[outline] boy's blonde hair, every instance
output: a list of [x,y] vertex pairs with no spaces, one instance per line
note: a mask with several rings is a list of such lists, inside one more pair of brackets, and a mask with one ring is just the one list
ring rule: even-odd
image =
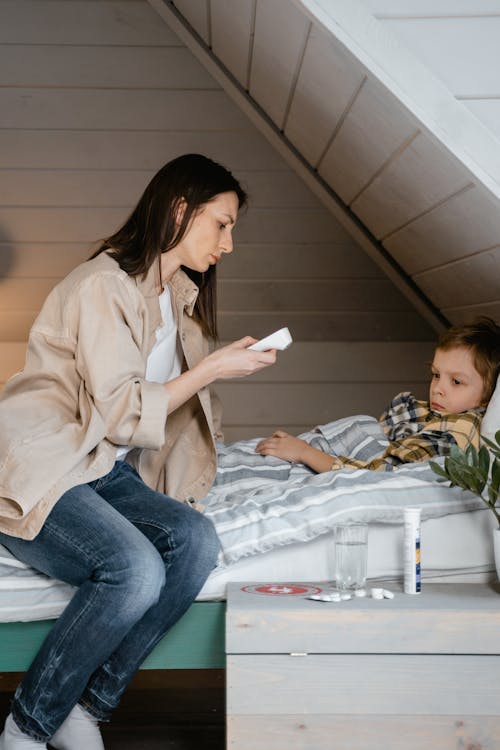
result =
[[477,318],[469,324],[452,327],[443,333],[439,338],[436,349],[446,350],[462,347],[472,350],[475,368],[482,378],[484,385],[482,401],[483,406],[487,405],[494,391],[500,369],[500,328],[492,318],[482,316]]

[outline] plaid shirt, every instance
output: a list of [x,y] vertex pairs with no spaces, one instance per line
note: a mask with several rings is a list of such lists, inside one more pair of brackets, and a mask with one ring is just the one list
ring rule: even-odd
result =
[[386,471],[405,463],[424,461],[434,457],[449,454],[452,444],[464,450],[471,444],[479,449],[481,419],[485,409],[479,408],[457,414],[443,413],[432,410],[427,401],[418,401],[410,392],[404,392],[397,395],[379,419],[388,440],[389,444],[381,455],[369,461],[362,461],[344,456],[338,456],[339,466],[332,469],[347,467]]

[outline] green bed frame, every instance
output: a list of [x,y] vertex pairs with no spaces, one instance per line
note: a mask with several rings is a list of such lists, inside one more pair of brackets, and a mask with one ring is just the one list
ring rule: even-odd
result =
[[[226,601],[218,602],[194,602],[186,613],[158,645],[142,665],[141,669],[205,669],[225,667],[225,617]],[[44,639],[54,624],[53,620],[26,622],[0,623],[0,672],[22,672],[28,668]]]

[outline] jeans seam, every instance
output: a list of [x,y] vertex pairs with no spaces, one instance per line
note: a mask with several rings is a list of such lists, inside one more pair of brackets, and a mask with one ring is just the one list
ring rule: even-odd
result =
[[20,720],[19,721],[17,716],[18,712],[15,706],[15,699],[12,704],[11,712],[15,723],[21,731],[29,737],[37,741],[42,742],[47,742],[48,738],[40,735],[29,728],[27,726],[25,722]]
[[[113,708],[112,706],[111,709],[105,716],[103,713],[96,710],[95,707],[84,698],[83,697],[79,700],[79,704],[90,714],[99,721],[109,722],[109,716]],[[102,701],[103,703],[106,701]]]
[[[102,695],[96,694],[91,686],[87,684],[84,695],[80,700],[90,713],[100,720],[107,721],[107,716],[114,710],[115,706],[108,703]],[[169,548],[164,558],[158,550],[165,568],[165,570],[169,569],[172,563],[168,558],[175,549],[175,544],[170,543],[174,536],[173,529],[149,520],[128,517],[131,523],[150,527],[159,531],[166,537]],[[166,633],[160,632],[152,637],[148,645],[148,651],[152,649],[161,640]],[[91,697],[95,699],[107,707],[109,707],[108,714],[103,715],[103,712],[98,710],[90,701]]]
[[[115,479],[117,474],[126,466],[125,461],[115,462],[109,472],[103,476],[98,478],[95,483],[90,483],[93,487],[96,492],[107,484]],[[119,462],[121,466],[116,466]]]
[[[96,583],[95,588],[90,597],[89,596],[85,605],[72,620],[68,625],[65,630],[60,636],[57,643],[58,651],[67,639],[69,633],[87,611],[89,607],[93,602],[98,593],[101,583]],[[36,690],[38,690],[40,683],[47,673],[52,663],[52,660],[48,660],[45,668],[41,673],[36,685]],[[35,711],[42,696],[40,696],[34,705],[33,711]]]
[[86,547],[78,543],[78,540],[73,535],[65,533],[65,531],[57,524],[53,524],[48,518],[43,527],[54,537],[58,540],[63,541],[70,545],[74,548],[78,550],[91,565],[102,564],[103,559],[100,554],[90,555]]
[[[86,660],[84,674],[78,666],[64,658],[70,649],[77,648],[79,633],[93,625],[95,605],[105,599],[104,582],[99,574],[108,561],[113,567],[123,559],[117,556],[120,551],[127,552],[127,562],[132,558],[128,535],[126,545],[108,543],[116,534],[116,529],[123,529],[122,522],[111,525],[114,518],[110,516],[110,533],[90,534],[90,516],[83,506],[79,509],[75,501],[88,496],[75,494],[62,509],[75,514],[75,524],[66,523],[62,513],[46,520],[46,534],[42,540],[42,552],[61,555],[60,569],[70,576],[74,567],[69,549],[73,549],[79,575],[83,571],[89,581],[78,607],[70,611],[64,625],[50,641],[47,660],[39,660],[26,685],[26,694],[21,691],[15,713],[36,732],[43,731],[53,724],[48,713],[52,706],[51,691],[58,700],[54,704],[59,710],[80,695],[79,702],[98,719],[106,721],[121,684],[130,677],[126,665],[127,651],[109,663],[110,673],[116,672],[116,691],[103,673],[103,682],[96,680],[95,692],[88,690],[92,676],[87,669],[93,659]],[[172,614],[160,617],[170,628],[184,605],[184,599],[189,598],[204,570],[208,556],[201,553],[204,544],[203,537],[198,543],[193,528],[199,528],[189,513],[184,513],[170,497],[164,513],[157,497],[152,499],[150,510],[146,502],[141,502],[140,478],[132,467],[119,463],[110,474],[98,481],[100,497],[131,525],[136,526],[136,536],[127,530],[136,544],[133,548],[139,555],[145,549],[137,540],[137,534],[154,546],[159,554],[148,565],[147,570],[155,571],[155,591],[159,586],[160,569],[174,571],[178,562],[183,577],[171,574],[172,591],[163,601],[170,603],[166,610]],[[145,629],[140,631],[140,642],[130,641],[130,657],[134,663],[144,643],[154,645],[165,633],[156,631],[160,624],[146,621]],[[183,549],[197,555],[196,549],[200,544],[201,565],[190,575],[189,557],[183,560]],[[53,686],[58,681],[68,690],[65,702],[63,693],[56,695]],[[78,683],[72,682],[67,664],[79,671]],[[94,495],[89,501],[96,514],[100,514],[98,499]],[[99,659],[101,668],[113,654]],[[80,689],[88,676],[87,691]]]
[[172,536],[172,527],[167,527],[151,520],[147,520],[141,517],[135,518],[131,517],[127,517],[130,522],[134,524],[138,524],[152,527],[161,531],[168,537]]
[[[61,634],[57,644],[58,650],[66,639],[70,631],[86,612],[93,602],[98,593],[101,584],[95,581],[95,586],[84,607],[72,621],[68,625],[63,634]],[[147,525],[159,530],[164,533],[168,540],[170,551],[174,548],[170,545],[171,534],[171,528],[167,529],[163,526],[147,521],[142,520],[136,522]],[[74,542],[65,534],[60,532],[60,530],[52,526],[50,528],[54,536],[67,542]],[[50,667],[48,662],[35,685],[37,690],[42,680],[46,675]],[[73,545],[78,548],[90,562],[94,562],[89,557],[85,549],[80,548],[77,544]],[[38,700],[33,708],[36,709]]]
[[[176,538],[171,527],[166,527],[152,521],[148,521],[143,519],[136,519],[130,518],[131,523],[137,524],[136,528],[140,531],[139,525],[148,526],[157,530],[163,533],[166,538],[168,546],[168,552],[171,553],[176,549],[176,545],[172,544],[172,540]],[[166,562],[161,554],[160,550],[157,550],[161,557],[164,562]],[[151,540],[147,539],[152,544]]]

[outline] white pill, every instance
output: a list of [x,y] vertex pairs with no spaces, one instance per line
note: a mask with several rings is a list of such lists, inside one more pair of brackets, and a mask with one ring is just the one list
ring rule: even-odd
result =
[[352,598],[351,594],[347,593],[343,593],[339,596],[342,601],[346,601],[351,599]]
[[314,594],[307,597],[307,598],[315,601],[328,602],[340,602],[340,595],[336,593],[330,594]]
[[388,590],[384,589],[383,590],[383,597],[389,599],[393,599],[394,597],[394,593]]
[[382,599],[384,598],[383,589],[381,588],[372,588],[370,591],[372,598],[377,599]]
[[354,592],[354,596],[359,598],[366,597],[367,595],[366,589],[362,588],[358,589],[355,589]]

